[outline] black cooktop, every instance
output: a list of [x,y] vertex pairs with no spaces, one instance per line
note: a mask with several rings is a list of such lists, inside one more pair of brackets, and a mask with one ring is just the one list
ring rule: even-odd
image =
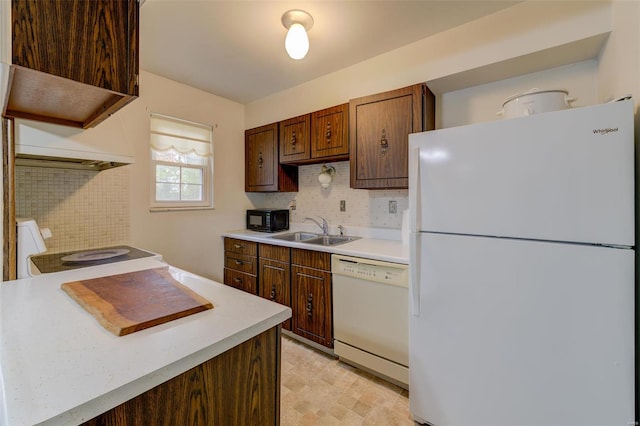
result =
[[[149,252],[125,245],[120,245],[93,249],[70,251],[70,252],[46,254],[32,257],[30,259],[41,273],[48,273],[57,272],[93,266],[118,262],[154,256],[154,254]],[[130,252],[119,256],[99,260],[71,262],[67,261],[62,261],[62,258],[75,253],[79,253],[97,250],[112,250],[115,249],[126,249]]]

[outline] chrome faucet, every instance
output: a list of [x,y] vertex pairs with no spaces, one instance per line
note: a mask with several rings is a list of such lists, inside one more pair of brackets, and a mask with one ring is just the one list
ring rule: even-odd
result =
[[323,235],[328,235],[329,233],[329,227],[327,221],[323,218],[319,216],[319,218],[322,220],[322,224],[321,224],[313,218],[307,217],[304,218],[304,221],[309,220],[313,222],[322,229]]

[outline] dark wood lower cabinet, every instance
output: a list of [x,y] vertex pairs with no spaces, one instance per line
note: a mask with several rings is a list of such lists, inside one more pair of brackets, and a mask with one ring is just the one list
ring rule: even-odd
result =
[[277,326],[259,335],[116,407],[83,424],[89,426],[107,425],[111,426],[188,425],[227,425],[231,426],[258,425],[279,425],[280,403],[281,327]]
[[257,243],[229,238],[225,238],[224,242],[225,252],[224,283],[228,285],[256,295],[258,294],[257,270]]
[[333,349],[332,318],[332,292],[331,257],[329,253],[298,249],[291,249],[291,272],[293,332],[315,342]]
[[[259,244],[259,296],[283,305],[291,307],[291,299],[290,290],[291,286],[290,269],[290,248],[288,247],[263,244]],[[291,320],[289,319],[282,324],[284,329],[291,331]]]

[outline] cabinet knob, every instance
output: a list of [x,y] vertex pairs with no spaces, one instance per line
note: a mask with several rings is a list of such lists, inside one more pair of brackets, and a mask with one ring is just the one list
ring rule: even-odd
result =
[[329,122],[328,121],[325,136],[326,136],[326,140],[327,144],[330,144],[331,142],[331,123]]
[[240,244],[234,244],[234,248],[237,249],[241,249],[242,247],[242,245]]
[[235,260],[235,264],[238,265],[243,265],[244,263],[243,261],[239,260]]
[[311,293],[308,295],[306,309],[308,317],[312,317],[313,313],[313,296]]
[[386,129],[383,128],[381,134],[380,147],[381,145],[381,154],[384,155],[385,155],[388,148],[388,141],[386,137]]
[[262,168],[263,161],[262,152],[259,152],[258,163],[258,167],[261,168]]
[[276,289],[275,284],[272,284],[272,286],[270,294],[270,300],[275,301],[276,291]]
[[234,277],[234,282],[238,284],[240,284],[244,281],[240,278],[236,277],[235,279]]

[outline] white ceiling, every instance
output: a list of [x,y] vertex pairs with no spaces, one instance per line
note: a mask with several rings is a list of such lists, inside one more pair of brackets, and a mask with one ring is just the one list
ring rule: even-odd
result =
[[[495,1],[475,0],[370,1],[366,0],[338,1],[324,0],[292,2],[288,1],[146,0],[140,10],[140,65],[142,69],[241,103],[247,103],[327,74],[513,5],[516,1],[499,0]],[[281,14],[290,9],[303,9],[312,15],[315,23],[309,32],[310,50],[304,59],[297,61],[289,58],[284,49],[285,28],[281,23]]]

